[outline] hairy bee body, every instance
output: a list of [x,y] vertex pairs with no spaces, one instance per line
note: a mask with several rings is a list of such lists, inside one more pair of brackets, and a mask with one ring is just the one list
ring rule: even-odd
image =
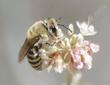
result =
[[58,20],[56,20],[53,18],[49,18],[43,21],[39,20],[41,21],[38,21],[31,26],[29,28],[27,31],[26,38],[19,52],[18,61],[21,62],[27,55],[28,61],[32,67],[36,69],[36,70],[40,70],[45,69],[48,65],[44,63],[47,63],[43,61],[45,60],[44,57],[48,57],[47,58],[49,57],[43,55],[43,53],[44,51],[48,53],[47,50],[48,52],[48,45],[51,46],[53,46],[56,42],[57,44],[56,40],[59,41],[56,39],[60,39],[58,38],[64,36],[60,34],[63,34],[61,31],[58,26],[59,25],[57,21]]
[[43,21],[39,21],[35,23],[28,29],[27,34],[27,38],[30,39],[31,39],[39,35],[39,34],[42,35],[48,35],[47,32],[48,32],[46,27],[45,26]]
[[30,50],[34,45],[34,44],[40,40],[41,39],[45,39],[50,37],[54,39],[57,35],[57,23],[55,19],[53,18],[48,19],[43,21],[38,21],[31,26],[28,30],[26,36],[26,38],[20,50],[18,58],[18,61],[21,62]]
[[28,61],[33,68],[37,70],[42,70],[42,63],[43,61],[40,55],[39,51],[42,46],[42,44],[38,44],[37,46],[35,45],[31,48],[27,54]]

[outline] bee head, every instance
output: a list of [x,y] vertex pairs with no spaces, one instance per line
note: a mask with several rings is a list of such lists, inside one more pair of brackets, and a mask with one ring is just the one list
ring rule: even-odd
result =
[[58,30],[57,20],[56,20],[53,18],[49,18],[44,21],[46,25],[46,27],[47,27],[50,34],[54,36],[57,36],[57,28]]
[[63,18],[61,17],[57,19],[51,18],[47,18],[45,21],[44,19],[45,25],[47,28],[49,33],[54,36],[57,37],[58,35],[58,28],[59,30],[58,26],[62,26],[63,27],[71,32],[72,32],[69,28],[62,24],[61,24],[57,22]]

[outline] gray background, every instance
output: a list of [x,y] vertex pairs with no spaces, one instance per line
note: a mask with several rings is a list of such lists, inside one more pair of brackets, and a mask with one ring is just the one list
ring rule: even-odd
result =
[[57,18],[59,17],[63,17],[63,23],[69,23],[73,22],[73,23],[77,20],[83,21],[83,20],[87,21],[88,16],[93,16],[94,18],[93,22],[98,33],[97,35],[91,38],[88,38],[92,41],[97,43],[100,44],[101,48],[100,52],[95,55],[93,63],[93,67],[92,70],[85,72],[83,76],[83,80],[93,85],[110,85],[110,51],[109,53],[110,47],[110,38],[109,40],[110,34],[110,0],[0,0],[0,85],[61,85],[64,83],[65,79],[65,71],[62,75],[61,73],[60,75],[54,72],[48,73],[46,71],[40,72],[38,72],[31,68],[29,64],[27,63],[26,58],[20,65],[17,61],[18,52],[25,38],[25,34],[28,27],[38,20],[44,19],[47,17],[53,17]]

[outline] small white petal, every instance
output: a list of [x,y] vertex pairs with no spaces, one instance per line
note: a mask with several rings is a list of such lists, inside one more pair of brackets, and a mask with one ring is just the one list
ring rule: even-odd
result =
[[80,34],[78,34],[77,37],[79,41],[83,41],[84,39],[84,37]]
[[62,73],[63,69],[63,61],[61,57],[62,56],[60,56],[56,59],[55,64],[54,70],[57,72]]
[[83,56],[84,60],[85,66],[87,69],[91,69],[92,67],[92,57],[90,55],[86,54]]
[[77,24],[78,28],[81,28],[81,23],[80,25],[79,21],[76,21],[76,26]]
[[80,30],[83,32],[86,32],[88,27],[88,24],[86,22],[82,22]]
[[60,38],[64,37],[64,34],[61,29],[57,29],[57,36]]
[[84,36],[83,38],[82,34],[78,34],[77,37],[77,41],[76,46],[79,47],[83,45],[84,41]]
[[91,42],[90,47],[91,49],[93,53],[94,53],[98,52],[100,47],[98,46],[100,45],[92,44]]
[[94,32],[94,26],[92,25],[91,24],[88,28],[88,29],[90,32]]
[[80,23],[77,21],[76,24],[78,27],[80,31],[80,33],[84,33],[87,32],[88,25],[84,22]]
[[69,28],[71,31],[75,31],[74,30],[73,24],[69,24]]
[[[68,35],[70,35],[74,33],[74,27],[73,27],[73,24],[69,24],[69,28],[70,30],[68,30]],[[71,31],[70,31],[71,30]]]
[[79,70],[83,68],[83,63],[81,61],[80,64],[77,65],[77,69]]
[[97,34],[96,33],[95,29],[94,31],[94,26],[93,25],[89,25],[89,23],[84,22],[80,23],[77,21],[76,23],[79,29],[81,34],[84,36],[89,36]]

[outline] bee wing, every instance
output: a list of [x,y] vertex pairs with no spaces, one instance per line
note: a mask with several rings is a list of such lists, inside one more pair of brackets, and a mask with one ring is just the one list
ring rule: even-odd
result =
[[18,61],[19,62],[21,62],[24,58],[31,47],[37,42],[38,42],[39,38],[37,40],[36,38],[32,39],[31,40],[26,38],[26,41],[25,39],[24,43],[21,48],[19,52]]

